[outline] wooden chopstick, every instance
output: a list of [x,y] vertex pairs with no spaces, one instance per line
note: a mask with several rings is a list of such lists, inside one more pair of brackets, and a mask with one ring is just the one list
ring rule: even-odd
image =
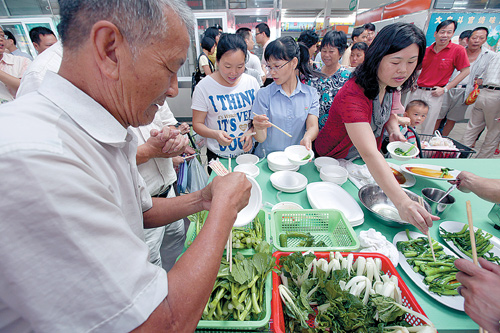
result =
[[[466,206],[468,221],[470,237],[472,252],[473,257],[473,261],[475,265],[479,266],[478,260],[477,253],[473,223],[471,205],[470,200],[466,201]],[[479,327],[479,332],[482,333],[489,333],[481,327]]]
[[[275,127],[277,129],[283,133],[291,138],[293,136],[291,135],[290,134],[279,127],[270,122],[269,122],[271,126]],[[251,112],[256,116],[260,116],[254,112]]]
[[[433,247],[432,238],[431,239],[429,228],[427,231],[427,236],[433,259],[434,262],[436,262],[436,259]],[[423,203],[423,198],[420,196],[418,196],[418,200],[420,205],[425,208],[424,201]]]
[[252,132],[252,133],[245,134],[245,133],[237,137],[233,138],[233,140],[235,139],[239,139],[244,137],[247,136],[252,136],[256,134],[256,132]]

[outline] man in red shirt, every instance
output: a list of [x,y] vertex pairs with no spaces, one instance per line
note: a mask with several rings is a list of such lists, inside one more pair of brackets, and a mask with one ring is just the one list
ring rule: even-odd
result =
[[[441,108],[444,94],[453,88],[467,76],[470,72],[470,65],[465,48],[457,44],[450,42],[457,27],[457,22],[453,20],[445,20],[438,25],[434,34],[435,42],[430,46],[426,50],[422,65],[422,69],[417,82],[417,89],[411,93],[407,100],[410,101],[417,99],[423,100],[429,104],[429,111],[427,117],[418,130],[422,134],[432,134]],[[449,82],[450,77],[455,69],[460,72],[453,80]]]

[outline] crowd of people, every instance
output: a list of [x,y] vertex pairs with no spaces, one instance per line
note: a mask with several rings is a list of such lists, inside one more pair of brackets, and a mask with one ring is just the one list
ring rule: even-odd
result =
[[[13,32],[0,30],[0,154],[1,190],[7,194],[0,204],[0,306],[2,317],[0,331],[122,331],[147,330],[194,331],[211,292],[228,236],[238,212],[249,202],[251,184],[241,172],[214,178],[204,189],[180,196],[175,193],[176,166],[194,152],[186,135],[191,126],[178,123],[166,100],[178,94],[177,72],[186,60],[195,19],[184,0],[148,1],[89,1],[59,0],[61,20],[58,26],[60,42],[49,28],[35,27],[29,32],[37,57],[18,50]],[[442,125],[444,134],[465,117],[465,100],[477,81],[482,91],[474,106],[465,140],[472,145],[486,126],[488,132],[479,157],[491,157],[499,141],[500,56],[483,47],[489,30],[481,26],[460,37],[464,47],[450,42],[458,23],[447,19],[437,26],[434,43],[427,48],[424,33],[413,24],[393,23],[378,31],[372,23],[353,29],[350,44],[344,31],[329,31],[321,38],[313,31],[304,31],[297,40],[291,37],[272,38],[267,23],[225,34],[219,26],[207,28],[200,40],[201,52],[194,63],[200,76],[192,93],[193,130],[207,140],[207,159],[233,157],[250,151],[262,157],[291,145],[304,145],[320,156],[363,159],[375,180],[394,203],[401,217],[425,233],[437,218],[404,194],[380,151],[383,139],[414,142],[414,132],[428,133]],[[500,280],[500,268],[482,261],[483,269],[458,260],[457,264],[467,313],[488,330],[498,330],[499,315],[494,311],[479,313],[472,310],[480,297],[494,302],[486,288]],[[459,189],[473,191],[486,200],[500,202],[496,183],[463,171],[457,181]],[[184,217],[208,209],[205,226],[180,259],[185,237]],[[400,101],[403,93],[410,93],[405,108]],[[255,43],[263,49],[261,58],[254,54]]]

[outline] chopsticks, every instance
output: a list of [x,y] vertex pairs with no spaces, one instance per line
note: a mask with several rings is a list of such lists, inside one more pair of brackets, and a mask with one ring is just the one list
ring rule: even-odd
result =
[[233,140],[242,138],[246,136],[251,136],[256,135],[256,132],[252,132],[252,133],[245,134],[247,133],[245,133],[237,137],[233,138]]
[[[290,134],[279,127],[270,122],[269,122],[271,126],[275,127],[277,129],[286,135],[291,138],[293,136],[291,135]],[[256,116],[260,116],[254,112],[251,112]]]
[[[472,217],[472,212],[471,205],[470,200],[466,201],[466,208],[468,220],[469,229],[471,245],[472,251],[473,261],[475,265],[479,266],[477,255],[477,251],[476,247],[475,236]],[[481,327],[479,327],[479,332],[482,333],[489,333]]]
[[[429,228],[427,231],[427,236],[433,259],[434,262],[436,262],[436,259],[433,247],[432,237],[431,239]],[[420,205],[425,208],[424,201],[423,203],[423,198],[420,196],[418,196],[418,200]]]
[[[226,175],[230,173],[232,169],[231,164],[231,158],[228,159],[228,164],[229,170],[218,160],[219,159],[210,161],[208,165],[218,176],[222,176]],[[232,227],[226,244],[226,259],[229,263],[229,269],[231,273],[232,271]]]

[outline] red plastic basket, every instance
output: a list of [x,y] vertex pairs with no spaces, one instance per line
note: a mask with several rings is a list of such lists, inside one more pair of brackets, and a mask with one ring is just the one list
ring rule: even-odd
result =
[[[382,271],[386,274],[398,276],[399,281],[398,285],[401,291],[403,305],[421,314],[426,315],[419,305],[407,286],[401,278],[396,269],[389,259],[385,256],[378,253],[353,253],[355,260],[361,256],[365,257],[380,258],[382,262]],[[281,282],[280,276],[273,272],[272,280],[273,284],[271,307],[272,331],[279,333],[285,333],[285,324],[281,299],[279,294],[278,287]],[[413,326],[418,326],[425,324],[419,319],[412,315],[406,314],[404,319]],[[272,255],[276,257],[276,264],[279,265],[279,258],[290,254],[293,252],[281,252],[277,251]],[[329,259],[330,252],[315,252],[316,257],[319,258]],[[342,253],[343,256],[347,256],[350,253]],[[314,318],[310,318],[310,322],[313,322]]]

